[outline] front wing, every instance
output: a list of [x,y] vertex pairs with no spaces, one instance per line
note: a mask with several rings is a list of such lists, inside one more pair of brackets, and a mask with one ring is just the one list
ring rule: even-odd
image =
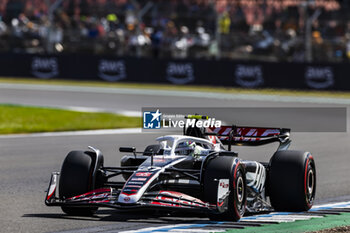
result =
[[211,204],[185,194],[179,192],[160,190],[162,191],[148,192],[144,193],[142,197],[138,202],[130,204],[120,203],[118,201],[120,191],[114,188],[102,188],[91,191],[84,194],[64,199],[60,199],[57,192],[58,186],[59,173],[52,173],[51,179],[48,191],[45,200],[45,204],[48,206],[59,206],[82,207],[107,207],[122,210],[130,210],[143,208],[146,209],[155,209],[170,210],[174,211],[178,210],[190,212],[198,212],[217,213],[218,209],[217,205]]

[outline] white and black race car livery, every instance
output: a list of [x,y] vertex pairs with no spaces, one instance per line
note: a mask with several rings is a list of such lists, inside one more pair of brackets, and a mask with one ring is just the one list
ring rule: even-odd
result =
[[[158,209],[166,211],[184,211],[205,213],[212,219],[237,221],[246,213],[257,213],[263,211],[305,211],[311,208],[315,197],[316,185],[316,171],[313,156],[308,152],[287,150],[291,142],[289,137],[290,129],[229,126],[206,128],[190,127],[184,128],[184,135],[170,135],[157,138],[156,143],[148,146],[141,152],[137,152],[134,147],[119,147],[120,152],[129,153],[122,158],[120,167],[105,167],[102,153],[97,149],[90,147],[90,151],[71,151],[64,160],[61,171],[52,173],[51,179],[45,201],[47,206],[60,206],[65,213],[72,215],[87,215],[92,214],[100,207],[108,207],[125,210],[141,208]],[[233,146],[247,145],[254,146],[266,144],[279,141],[280,145],[269,161],[265,162],[249,161],[240,159],[237,154],[231,150]],[[191,117],[197,120],[206,119],[208,117],[195,115]]]

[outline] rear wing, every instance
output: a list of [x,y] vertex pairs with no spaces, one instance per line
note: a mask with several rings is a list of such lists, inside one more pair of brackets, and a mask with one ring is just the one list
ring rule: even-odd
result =
[[274,142],[279,142],[280,144],[278,150],[287,150],[291,142],[290,137],[290,129],[284,128],[270,128],[256,127],[236,126],[209,127],[207,131],[209,135],[216,135],[224,145],[228,145],[228,150],[231,150],[231,145],[246,146],[254,146],[263,145]]

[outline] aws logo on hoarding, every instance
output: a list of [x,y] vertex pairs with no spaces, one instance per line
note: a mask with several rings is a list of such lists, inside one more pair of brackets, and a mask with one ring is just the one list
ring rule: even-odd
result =
[[101,79],[112,82],[121,80],[126,78],[127,77],[126,68],[125,62],[121,60],[109,60],[103,59],[99,61],[98,70],[98,75]]
[[235,71],[235,82],[239,85],[243,87],[253,88],[258,87],[264,84],[263,71],[261,66],[259,65],[237,65]]
[[305,77],[306,83],[309,87],[316,89],[325,89],[330,87],[334,85],[334,75],[333,71],[331,67],[316,67],[308,66],[306,69],[305,73]]
[[34,57],[31,64],[32,74],[36,77],[44,79],[47,79],[52,78],[58,75],[59,73],[59,67],[58,63],[57,58],[53,57]]
[[167,67],[166,72],[166,79],[172,83],[177,84],[186,84],[192,82],[195,78],[194,73],[194,69],[192,63],[178,63],[170,62]]

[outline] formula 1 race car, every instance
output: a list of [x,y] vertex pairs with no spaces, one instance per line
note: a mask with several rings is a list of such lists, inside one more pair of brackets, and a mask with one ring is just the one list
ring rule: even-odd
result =
[[[163,136],[156,139],[157,144],[147,146],[144,151],[138,153],[134,147],[119,147],[120,152],[130,153],[122,157],[120,167],[105,167],[102,153],[97,149],[90,147],[91,151],[71,151],[64,160],[61,171],[52,173],[51,179],[45,201],[47,206],[60,206],[64,212],[70,215],[91,215],[100,207],[108,207],[124,210],[143,208],[162,210],[169,212],[183,211],[206,213],[210,219],[217,220],[237,221],[246,213],[256,213],[264,211],[306,211],[311,208],[315,197],[316,185],[316,176],[315,163],[312,155],[308,152],[287,150],[291,142],[289,137],[291,129],[230,126],[210,127],[184,126],[184,135],[173,135]],[[267,144],[272,142],[280,142],[279,147],[268,162],[249,161],[238,158],[238,154],[230,150],[232,146],[243,145],[257,146]],[[192,115],[187,117],[200,121],[208,118],[204,116]]]

